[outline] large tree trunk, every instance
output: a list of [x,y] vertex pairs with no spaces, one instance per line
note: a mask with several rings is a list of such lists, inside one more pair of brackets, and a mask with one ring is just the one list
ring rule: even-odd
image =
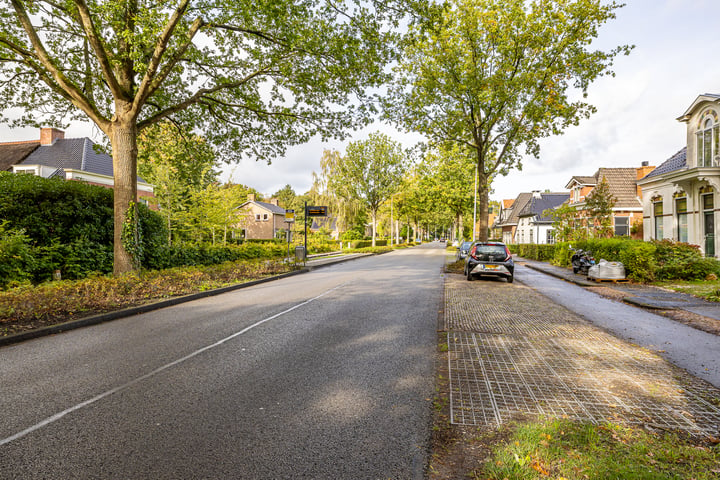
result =
[[486,174],[484,174],[482,169],[479,169],[478,188],[478,213],[477,211],[478,219],[478,240],[483,241],[488,241],[488,213],[489,199],[488,197],[489,193],[488,178]]
[[[114,198],[114,274],[116,275],[131,271],[139,266],[139,258],[134,258],[123,243],[123,229],[129,208],[137,202],[137,129],[134,121],[124,122],[116,121],[111,128],[110,140],[113,152]],[[140,241],[137,234],[137,213],[135,217],[135,225],[131,226],[134,230],[133,234],[135,241]]]

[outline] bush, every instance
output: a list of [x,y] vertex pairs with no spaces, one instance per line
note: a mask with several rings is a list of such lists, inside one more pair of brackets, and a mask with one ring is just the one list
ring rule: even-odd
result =
[[703,256],[699,246],[686,243],[678,243],[667,240],[653,242],[657,252],[656,256],[658,265],[656,275],[659,280],[678,279],[684,280],[703,279],[710,273],[716,274],[720,273],[720,262],[713,258],[707,258]]
[[5,288],[8,284],[23,283],[28,281],[32,278],[29,272],[30,267],[34,265],[34,258],[31,248],[29,244],[30,240],[25,234],[23,230],[15,230],[8,228],[8,221],[0,221],[0,288]]
[[621,253],[618,259],[606,259],[610,261],[618,261],[622,262],[625,268],[627,277],[639,282],[652,282],[655,278],[657,266],[655,258],[656,248],[653,244],[640,241],[633,241],[631,245],[624,249]]

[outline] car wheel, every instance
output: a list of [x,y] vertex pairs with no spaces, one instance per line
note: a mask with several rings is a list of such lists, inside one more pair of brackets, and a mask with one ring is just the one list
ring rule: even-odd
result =
[[576,274],[578,273],[579,269],[580,268],[574,267],[573,268],[573,273]]
[[466,273],[466,277],[468,281],[472,281],[473,279],[472,273],[471,273],[469,269],[467,269]]
[[513,283],[514,279],[514,276],[512,275],[508,277],[507,278],[507,283]]

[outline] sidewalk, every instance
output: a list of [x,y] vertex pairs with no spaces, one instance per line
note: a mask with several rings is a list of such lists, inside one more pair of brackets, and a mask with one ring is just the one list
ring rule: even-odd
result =
[[670,291],[653,286],[631,283],[610,283],[604,282],[600,283],[589,280],[583,275],[573,273],[571,269],[555,266],[548,263],[513,256],[515,261],[529,268],[557,277],[584,287],[603,287],[610,288],[625,295],[621,297],[624,302],[648,309],[663,310],[680,310],[711,318],[720,321],[720,303],[711,302],[683,293]]

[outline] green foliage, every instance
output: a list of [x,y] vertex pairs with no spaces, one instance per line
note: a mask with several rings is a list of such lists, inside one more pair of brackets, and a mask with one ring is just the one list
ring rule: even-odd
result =
[[[372,240],[356,240],[350,242],[350,249],[362,249],[374,246]],[[379,240],[375,240],[375,247],[382,247],[387,246],[388,242],[387,240],[381,240],[377,239]]]
[[717,259],[704,257],[701,252],[699,246],[686,243],[678,243],[667,240],[653,242],[657,250],[657,262],[658,266],[656,275],[659,280],[675,279],[686,280],[703,279],[710,274],[720,274],[720,263]]
[[34,258],[30,244],[30,239],[25,234],[23,230],[15,230],[8,227],[9,222],[6,220],[0,221],[0,289],[9,284],[21,283],[30,280],[31,276],[28,268],[34,264]]
[[506,427],[492,444],[492,454],[485,460],[480,468],[468,476],[473,479],[493,480],[512,479],[580,479],[587,478],[612,480],[656,480],[685,479],[708,480],[717,479],[717,467],[720,463],[720,450],[701,441],[686,438],[673,433],[649,433],[641,428],[624,426],[612,423],[597,425],[562,419],[541,419],[522,423],[516,422]]
[[373,226],[373,240],[376,235],[377,214],[380,207],[400,185],[405,168],[406,159],[400,144],[394,141],[387,135],[377,132],[370,135],[368,139],[363,141],[351,142],[347,147],[346,156],[340,159],[336,168],[328,180],[330,188],[339,195],[343,195],[356,200],[362,204],[370,214]]
[[67,181],[55,178],[48,179],[32,175],[18,175],[7,172],[0,172],[0,218],[7,220],[13,229],[23,230],[33,244],[37,246],[51,245],[55,242],[69,243],[79,238],[102,244],[111,244],[113,240],[113,190],[76,181]]
[[609,184],[605,176],[603,176],[600,181],[593,189],[586,199],[585,212],[589,219],[589,225],[594,237],[607,238],[613,236],[612,219],[612,209],[618,200],[611,194]]
[[[61,322],[71,318],[93,314],[145,303],[149,300],[189,294],[286,272],[294,268],[290,265],[279,262],[249,260],[228,262],[218,265],[175,268],[161,271],[142,271],[115,277],[97,276],[80,280],[64,280],[57,282],[44,283],[38,286],[24,285],[0,293],[0,335],[11,333],[26,328],[37,328],[38,324]],[[13,327],[6,327],[12,323]]]
[[655,254],[657,250],[653,244],[644,242],[633,241],[628,248],[624,249],[616,260],[622,262],[625,268],[627,277],[639,282],[650,282],[655,280],[657,266]]
[[551,0],[452,0],[442,4],[442,11],[413,28],[402,57],[394,71],[394,79],[386,97],[386,116],[404,129],[421,132],[434,144],[450,142],[469,147],[478,167],[479,217],[481,221],[480,239],[487,238],[483,228],[487,218],[488,193],[494,175],[507,175],[513,168],[520,168],[524,154],[539,155],[541,138],[559,133],[593,114],[596,109],[585,100],[589,85],[601,76],[608,75],[614,59],[620,53],[628,54],[632,48],[623,45],[607,52],[592,48],[601,26],[615,17],[615,12],[623,4],[581,0],[559,1]]

